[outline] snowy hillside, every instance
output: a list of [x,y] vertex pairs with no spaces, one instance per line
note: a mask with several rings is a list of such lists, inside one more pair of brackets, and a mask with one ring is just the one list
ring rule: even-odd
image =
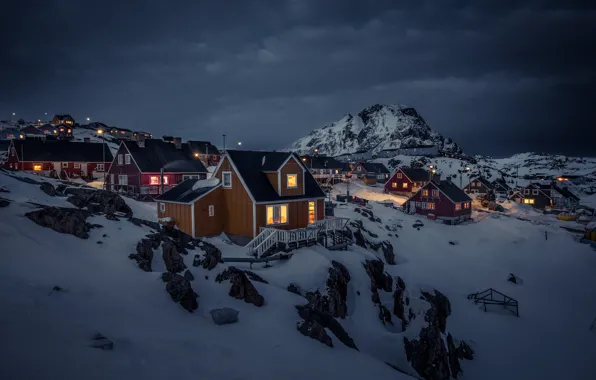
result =
[[[230,281],[215,282],[231,265],[214,262],[211,270],[193,264],[196,256],[207,259],[206,243],[211,243],[226,257],[246,257],[246,250],[216,237],[188,248],[188,255],[180,256],[193,276],[187,282],[198,295],[198,308],[191,314],[173,301],[161,276],[168,266],[165,244],[156,250],[150,262],[152,271],[143,271],[127,256],[139,251],[137,243],[145,237],[155,238],[151,228],[97,214],[87,217],[87,223],[99,224],[83,239],[40,226],[24,216],[43,204],[73,209],[73,205],[61,197],[49,196],[38,187],[0,173],[0,196],[11,201],[0,209],[0,289],[1,379],[162,379],[174,376],[178,379],[421,379],[420,371],[443,375],[460,365],[466,380],[591,379],[596,351],[596,331],[588,331],[596,312],[596,279],[593,274],[596,254],[589,246],[577,243],[567,231],[498,215],[474,214],[476,223],[451,227],[424,219],[418,228],[417,218],[376,203],[364,211],[352,205],[335,209],[338,216],[349,217],[356,242],[346,251],[330,251],[320,246],[298,249],[289,260],[272,262],[270,267],[255,263],[249,282],[265,301],[262,307],[231,297]],[[333,348],[297,332],[297,324],[305,326],[295,305],[306,305],[317,289],[324,306],[337,314],[329,328],[317,331],[316,338],[332,344]],[[465,296],[492,287],[519,301],[519,317],[497,307],[486,312]],[[239,310],[238,322],[228,325],[215,325],[209,311],[225,307]],[[447,361],[447,352],[464,341],[473,349],[473,360]],[[523,280],[516,284],[506,281],[511,272]],[[112,342],[104,351],[90,346]],[[240,270],[249,269],[248,264],[234,264]],[[93,340],[98,332],[106,338]],[[343,342],[357,346],[357,350],[348,347]]]
[[450,139],[444,137],[430,128],[414,108],[402,105],[382,105],[376,104],[365,109],[356,115],[348,114],[338,121],[316,130],[293,143],[290,148],[301,153],[311,153],[316,148],[322,153],[334,156],[342,154],[372,149],[376,152],[383,149],[406,147],[420,145],[435,145],[443,150],[456,153],[462,152],[457,144]]
[[[92,142],[100,143],[104,142],[104,135],[98,134],[96,129],[92,123],[88,125],[83,125],[73,129],[73,133],[74,141],[81,142],[86,138],[90,138],[91,143]],[[113,154],[117,152],[120,142],[121,141],[107,134],[105,137],[105,141],[108,146]]]

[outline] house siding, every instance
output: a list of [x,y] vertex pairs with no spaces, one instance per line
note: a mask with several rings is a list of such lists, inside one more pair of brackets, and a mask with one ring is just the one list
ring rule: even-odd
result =
[[225,157],[217,171],[212,175],[222,181],[222,171],[232,171],[232,189],[222,188],[222,202],[223,232],[230,234],[244,236],[253,237],[253,203],[248,193],[242,184],[238,175],[230,164],[229,157]]
[[[191,204],[182,204],[162,202],[157,202],[158,218],[171,217],[177,227],[182,231],[192,236],[192,221]],[[160,210],[161,204],[165,204],[165,211],[163,212]]]
[[[385,190],[389,193],[400,195],[409,195],[415,192],[425,184],[422,182],[412,182],[401,170],[397,170],[393,175],[385,184]],[[401,173],[402,178],[397,178],[397,173]],[[394,188],[394,182],[397,185]],[[403,185],[406,184],[406,187]]]
[[[195,227],[195,236],[212,236],[222,234],[224,222],[223,203],[223,189],[220,187],[207,194],[197,200],[194,205]],[[214,205],[214,216],[209,216],[209,206]]]
[[429,203],[431,202],[435,204],[435,209],[433,210],[423,208],[419,206],[416,207],[416,213],[422,215],[434,214],[438,218],[471,218],[471,202],[467,201],[470,205],[467,209],[462,206],[460,210],[455,210],[455,204],[443,193],[439,190],[439,198],[432,197],[432,190],[438,190],[432,183],[428,183],[423,189],[429,189],[429,197],[422,196],[422,191],[420,191],[410,198],[408,202],[404,203],[404,208],[409,211],[410,202],[420,202]]
[[[279,171],[281,178],[281,183],[280,196],[289,196],[304,195],[304,175],[303,168],[296,160],[292,158],[282,167]],[[297,174],[297,188],[287,188],[287,174]]]
[[325,201],[324,199],[320,199],[316,201],[317,203],[316,208],[317,206],[316,214],[317,220],[320,220],[325,219]]
[[[139,192],[141,181],[141,173],[131,156],[130,164],[126,164],[124,155],[130,153],[124,144],[121,144],[116,154],[115,153],[113,164],[107,174],[106,179],[106,183],[110,185],[120,185],[119,180],[119,175],[127,175],[128,179],[127,183],[129,187],[132,186],[135,192]],[[118,155],[123,154],[123,165],[118,165]],[[114,174],[114,183],[110,182],[110,174]],[[113,190],[117,190],[117,188],[109,187]]]

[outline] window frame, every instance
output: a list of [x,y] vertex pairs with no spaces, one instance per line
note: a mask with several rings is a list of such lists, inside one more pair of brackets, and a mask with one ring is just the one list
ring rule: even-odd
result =
[[[33,163],[33,170],[36,171],[43,171],[43,163]],[[39,167],[39,169],[36,169],[36,167]],[[12,163],[11,166],[12,168]]]
[[164,211],[165,213],[165,204],[164,202],[160,202],[159,205],[159,211],[163,213]]
[[[231,189],[232,187],[232,171],[222,171],[222,188],[227,189]],[[229,183],[227,186],[225,179],[226,175],[229,175]]]
[[105,165],[104,163],[100,163],[96,165],[95,171],[100,172],[104,172],[105,170]]
[[[298,187],[298,174],[286,174],[286,188],[289,189],[297,189]],[[295,178],[295,186],[290,186],[289,184],[289,180],[291,176],[294,176]]]
[[529,195],[530,193],[530,189],[524,189],[523,194],[525,195]]
[[118,165],[123,165],[124,159],[123,154],[118,154],[118,158],[117,159]]
[[[123,185],[128,186],[128,175],[124,174],[119,174],[118,177],[118,185]],[[121,181],[122,178],[126,178],[126,184],[122,184],[123,181]]]
[[81,163],[74,163],[74,169],[81,169]]
[[423,189],[421,192],[421,196],[425,197],[429,197],[429,194],[428,189]]
[[62,169],[66,168],[70,167],[69,166],[68,162],[61,162],[61,167]]
[[[308,201],[307,206],[308,207],[307,211],[308,219],[308,223],[309,225],[313,224],[317,222],[317,201]],[[314,219],[311,223],[310,218],[310,206],[311,202],[314,206]]]
[[468,202],[463,202],[464,207],[462,208],[467,209],[471,208],[470,207],[470,203]]
[[396,173],[396,178],[401,179],[403,178],[403,176],[401,172],[397,172],[399,173]]
[[[265,210],[265,219],[266,217],[265,224],[267,226],[276,226],[285,225],[289,224],[289,206],[286,202],[285,204],[278,204],[266,205]],[[267,221],[268,209],[271,207],[275,210],[275,208],[279,208],[279,218],[280,222],[278,223],[275,222],[275,212],[274,210],[273,213],[273,219],[274,217],[273,223],[269,223],[268,219]],[[281,222],[281,215],[282,215],[281,211],[282,207],[286,207],[286,222]]]
[[124,157],[124,161],[126,165],[132,164],[131,163],[131,155],[129,154],[125,154]]
[[426,205],[426,209],[429,210],[436,210],[436,207],[434,202],[427,202]]
[[439,190],[437,189],[433,189],[431,193],[432,197],[435,198],[439,198]]
[[407,182],[403,182],[402,185],[402,189],[406,189],[408,188],[408,184]]
[[397,182],[392,182],[392,188],[397,189]]
[[538,195],[539,193],[538,189],[532,189],[532,195]]
[[208,208],[208,216],[210,217],[214,217],[215,215],[215,209],[214,205],[209,205]]
[[461,211],[462,207],[462,203],[455,203],[455,211]]

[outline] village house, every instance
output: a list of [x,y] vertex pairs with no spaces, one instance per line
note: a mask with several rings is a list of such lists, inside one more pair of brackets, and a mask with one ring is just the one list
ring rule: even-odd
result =
[[513,193],[510,197],[510,199],[518,203],[527,204],[537,209],[554,208],[573,208],[579,206],[579,197],[578,197],[566,188],[557,186],[553,183],[545,182],[535,182]]
[[220,157],[221,157],[219,149],[211,143],[207,141],[190,141],[189,139],[188,143],[193,151],[193,156],[198,158],[206,167],[215,166],[219,163]]
[[354,175],[361,179],[366,183],[370,185],[380,182],[384,183],[389,179],[390,171],[381,163],[377,163],[361,161],[351,165],[351,170],[350,174]]
[[277,229],[290,230],[304,228],[325,218],[324,211],[324,201],[325,195],[307,168],[296,153],[230,150],[224,153],[211,179],[204,181],[186,181],[161,195],[156,199],[158,204],[158,217],[163,220],[170,217],[179,229],[193,236],[206,236],[217,235],[223,232],[229,235],[251,239],[260,234],[263,228],[273,227]]
[[143,135],[146,139],[150,139],[152,138],[152,134],[148,132],[142,131],[134,131],[132,136],[136,138],[137,135]]
[[512,190],[511,188],[503,178],[496,178],[492,183],[493,189],[497,197],[502,198],[506,198],[511,194]]
[[28,139],[45,139],[46,136],[45,133],[38,128],[32,125],[30,125],[25,127],[21,128],[20,132]]
[[108,170],[113,159],[112,153],[105,144],[82,142],[31,140],[13,140],[9,148],[9,154],[7,162],[8,169],[20,170],[63,179],[70,179],[78,177],[89,180],[102,177],[104,170]]
[[158,195],[187,179],[205,179],[207,175],[207,170],[199,159],[195,157],[189,144],[183,143],[180,138],[175,138],[172,143],[156,139],[145,139],[143,135],[138,135],[136,141],[122,140],[106,179],[107,188],[113,191],[129,193],[135,195]]
[[345,153],[337,156],[332,157],[337,161],[342,163],[346,163],[350,162],[351,158],[351,154],[349,153]]
[[490,181],[483,177],[478,177],[473,179],[464,187],[464,191],[469,194],[474,194],[485,195],[490,193],[494,191],[494,185]]
[[52,119],[50,123],[53,125],[59,125],[63,124],[67,126],[72,128],[75,124],[75,120],[71,115],[67,114],[56,114]]
[[4,129],[0,129],[0,140],[6,140],[21,139],[21,140],[25,138],[25,136],[19,129],[13,128],[2,128]]
[[[396,171],[385,184],[385,192],[397,195],[409,196],[417,191],[427,182],[431,179],[431,173],[423,168],[400,167]],[[440,180],[440,175],[434,174],[434,180]]]
[[430,219],[435,219],[442,220],[449,224],[456,224],[466,220],[471,219],[471,198],[462,190],[448,179],[439,181],[433,180],[426,183],[413,195],[405,202],[402,206],[407,213],[425,215]]
[[116,138],[123,140],[134,140],[136,136],[134,136],[134,132],[130,129],[114,127],[110,127],[108,131],[110,135]]
[[338,161],[335,158],[323,155],[304,155],[300,157],[304,165],[305,165],[319,184],[327,184],[331,185],[340,181],[344,173],[345,164]]

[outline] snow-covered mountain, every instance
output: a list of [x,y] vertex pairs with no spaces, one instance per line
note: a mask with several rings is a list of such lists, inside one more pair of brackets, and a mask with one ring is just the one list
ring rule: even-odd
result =
[[290,148],[300,153],[310,153],[316,148],[321,153],[332,155],[337,155],[365,150],[378,151],[384,149],[406,147],[421,145],[435,145],[448,152],[461,153],[461,148],[452,140],[443,136],[429,127],[423,118],[414,108],[403,105],[385,105],[377,104],[366,108],[354,116],[348,113],[340,120],[313,131],[306,136],[293,143]]

